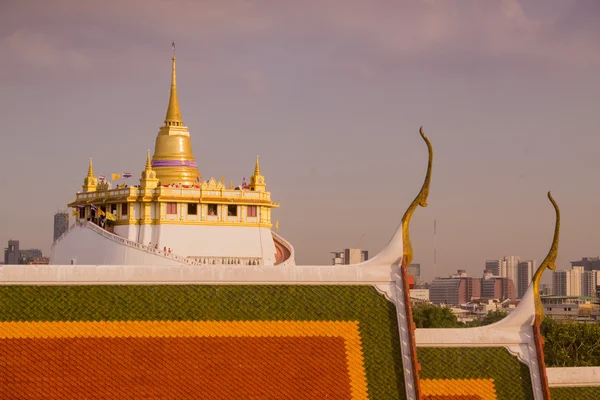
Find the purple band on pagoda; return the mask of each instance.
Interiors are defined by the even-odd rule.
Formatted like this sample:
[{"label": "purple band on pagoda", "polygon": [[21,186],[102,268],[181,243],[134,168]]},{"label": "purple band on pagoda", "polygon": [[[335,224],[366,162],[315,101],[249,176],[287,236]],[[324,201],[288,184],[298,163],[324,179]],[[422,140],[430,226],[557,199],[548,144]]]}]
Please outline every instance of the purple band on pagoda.
[{"label": "purple band on pagoda", "polygon": [[195,161],[179,160],[153,160],[152,163],[152,167],[179,167],[181,166],[186,167],[197,168],[197,165]]}]

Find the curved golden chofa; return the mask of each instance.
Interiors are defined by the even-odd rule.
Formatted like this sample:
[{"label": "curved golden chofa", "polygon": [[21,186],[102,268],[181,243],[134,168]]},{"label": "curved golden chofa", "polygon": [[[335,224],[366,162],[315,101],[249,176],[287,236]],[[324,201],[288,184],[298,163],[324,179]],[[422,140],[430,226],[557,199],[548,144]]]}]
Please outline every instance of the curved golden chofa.
[{"label": "curved golden chofa", "polygon": [[541,278],[545,269],[555,270],[556,266],[555,264],[558,252],[558,248],[560,225],[560,213],[559,208],[549,191],[548,193],[548,197],[555,210],[556,216],[554,235],[551,247],[546,257],[534,274],[533,279],[534,298],[536,314],[540,320],[544,318],[544,313],[540,293],[540,286]]},{"label": "curved golden chofa", "polygon": [[402,220],[403,255],[405,264],[408,266],[411,262],[413,258],[413,251],[409,235],[409,225],[411,217],[418,205],[425,208],[427,205],[427,200],[429,193],[433,156],[433,152],[431,144],[424,132],[422,127],[418,130],[427,145],[429,157],[427,172],[423,185],[419,193],[403,215]]}]

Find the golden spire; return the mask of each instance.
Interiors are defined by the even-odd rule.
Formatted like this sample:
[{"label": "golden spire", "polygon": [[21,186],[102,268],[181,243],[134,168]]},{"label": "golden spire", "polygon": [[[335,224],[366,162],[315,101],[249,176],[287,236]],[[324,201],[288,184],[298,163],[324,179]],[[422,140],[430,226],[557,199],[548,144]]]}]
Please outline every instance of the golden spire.
[{"label": "golden spire", "polygon": [[158,187],[159,181],[157,177],[156,171],[154,171],[152,167],[150,154],[150,150],[148,150],[147,158],[146,163],[145,169],[141,172],[140,187],[150,189]]},{"label": "golden spire", "polygon": [[256,158],[256,162],[255,166],[254,173],[255,176],[259,176],[261,174],[260,172],[259,157],[257,154]]},{"label": "golden spire", "polygon": [[[176,58],[173,53],[172,62],[172,76],[171,83],[170,96],[169,103],[166,115],[165,124],[167,126],[182,126],[182,121],[180,109],[178,101],[176,82]],[[174,42],[173,44],[173,51],[174,49]]]},{"label": "golden spire", "polygon": [[88,172],[87,177],[92,178],[94,177],[93,166],[92,162],[92,158],[90,158],[89,163]]},{"label": "golden spire", "polygon": [[252,176],[250,178],[250,182],[249,186],[250,190],[259,191],[266,191],[266,186],[264,178],[261,174],[258,154],[256,157],[256,162],[254,172]]},{"label": "golden spire", "polygon": [[[193,185],[199,181],[199,175],[196,162],[192,150],[192,146],[189,132],[187,127],[183,126],[177,95],[176,78],[176,66],[175,55],[173,52],[172,63],[172,73],[170,99],[164,125],[160,128],[156,139],[154,152],[151,164],[152,168],[156,173],[157,178],[164,184],[174,184]],[[175,50],[173,42],[173,51]]]},{"label": "golden spire", "polygon": [[535,273],[533,278],[534,301],[536,314],[541,321],[544,317],[543,305],[542,305],[540,293],[540,284],[542,275],[545,269],[555,270],[556,266],[555,264],[558,252],[558,248],[560,225],[560,211],[558,206],[551,194],[551,192],[548,192],[548,197],[554,208],[556,216],[553,240],[549,251],[546,257]]},{"label": "golden spire", "polygon": [[151,157],[151,153],[149,149],[147,155],[147,157],[146,165],[145,169],[148,170],[152,169]]},{"label": "golden spire", "polygon": [[98,180],[97,179],[94,175],[92,160],[91,158],[90,158],[87,176],[84,179],[84,183],[82,187],[84,193],[85,192],[92,192],[96,191],[96,188],[98,184]]},{"label": "golden spire", "polygon": [[403,263],[407,266],[411,263],[413,256],[413,251],[409,234],[409,225],[411,217],[417,206],[426,207],[428,198],[431,178],[433,156],[433,152],[431,144],[424,132],[422,126],[419,131],[428,148],[429,158],[426,176],[422,187],[419,193],[406,211],[402,219],[402,232],[404,252],[403,256],[404,258]]}]

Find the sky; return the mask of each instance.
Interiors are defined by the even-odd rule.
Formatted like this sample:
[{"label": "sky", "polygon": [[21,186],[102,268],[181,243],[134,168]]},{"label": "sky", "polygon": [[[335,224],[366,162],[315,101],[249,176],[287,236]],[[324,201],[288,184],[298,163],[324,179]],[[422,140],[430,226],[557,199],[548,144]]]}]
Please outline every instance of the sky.
[{"label": "sky", "polygon": [[171,41],[176,41],[178,90],[184,124],[190,129],[195,157],[202,175],[237,183],[250,176],[258,153],[268,189],[281,207],[272,213],[281,234],[295,246],[298,264],[330,264],[330,252],[356,246],[375,254],[388,242],[402,215],[421,187],[427,163],[427,150],[417,131],[421,125],[433,144],[434,158],[429,207],[416,209],[410,230],[416,258],[426,280],[462,269],[479,277],[486,260],[512,255],[541,262],[550,247],[555,217],[545,193],[551,190],[563,213],[557,268],[569,268],[569,261],[600,254],[600,134],[600,2],[595,0],[399,1],[318,0],[296,1],[254,0],[89,0],[5,0],[0,3],[0,189],[0,243],[19,238],[22,248],[40,248],[49,255],[53,232],[53,214],[74,199],[86,176],[88,159],[92,156],[96,175],[132,171],[137,179],[164,119],[169,96]]}]

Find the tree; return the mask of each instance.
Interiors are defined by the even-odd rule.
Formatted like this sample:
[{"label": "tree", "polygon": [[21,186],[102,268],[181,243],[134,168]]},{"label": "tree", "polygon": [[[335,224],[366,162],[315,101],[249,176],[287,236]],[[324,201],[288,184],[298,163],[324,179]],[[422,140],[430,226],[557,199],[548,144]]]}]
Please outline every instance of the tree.
[{"label": "tree", "polygon": [[465,325],[457,321],[457,318],[450,309],[428,304],[413,305],[413,320],[417,328],[455,328],[462,327]]},{"label": "tree", "polygon": [[483,326],[492,324],[501,320],[508,315],[506,312],[500,310],[497,310],[493,311],[489,311],[487,315],[483,318],[480,320],[476,320],[470,323],[469,327]]},{"label": "tree", "polygon": [[544,352],[545,362],[548,367],[600,366],[600,324],[596,323],[580,323],[573,321],[568,321],[560,322],[547,317],[542,321],[541,328],[541,332],[544,338]]}]

